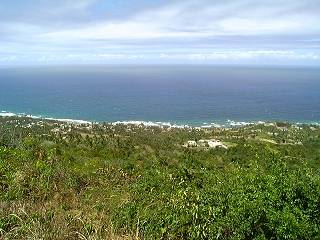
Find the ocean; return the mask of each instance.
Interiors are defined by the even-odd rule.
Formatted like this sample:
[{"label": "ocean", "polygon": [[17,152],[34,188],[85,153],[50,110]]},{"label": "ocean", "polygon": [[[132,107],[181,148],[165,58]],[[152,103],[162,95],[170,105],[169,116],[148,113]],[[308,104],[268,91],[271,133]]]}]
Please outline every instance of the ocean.
[{"label": "ocean", "polygon": [[306,123],[320,122],[320,67],[266,67],[248,66],[174,65],[170,66],[140,65],[114,65],[100,66],[50,66],[28,67],[0,67],[0,113],[9,112],[43,117],[77,119],[102,122],[129,121],[141,121],[166,122],[196,126],[214,123],[223,124],[229,120],[239,122],[272,121],[284,121]]}]

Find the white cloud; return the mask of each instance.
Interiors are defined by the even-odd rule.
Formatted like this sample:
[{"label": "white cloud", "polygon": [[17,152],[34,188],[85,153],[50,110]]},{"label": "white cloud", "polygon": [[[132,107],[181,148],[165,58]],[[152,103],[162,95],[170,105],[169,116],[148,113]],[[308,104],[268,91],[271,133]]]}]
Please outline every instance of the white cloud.
[{"label": "white cloud", "polygon": [[52,42],[67,42],[97,40],[112,40],[116,41],[121,40],[125,41],[134,40],[165,39],[179,41],[186,39],[202,39],[210,37],[216,37],[237,35],[244,36],[252,35],[257,36],[263,35],[306,34],[320,34],[320,15],[312,14],[305,11],[299,13],[289,14],[279,14],[282,12],[290,11],[294,7],[299,7],[298,1],[294,1],[292,5],[285,1],[282,1],[262,7],[247,7],[249,2],[256,4],[252,1],[245,1],[247,4],[240,4],[236,1],[232,1],[227,4],[211,4],[207,2],[206,8],[201,7],[201,0],[196,5],[194,1],[184,1],[159,8],[146,11],[122,21],[108,21],[97,22],[74,29],[63,29],[55,31],[46,32],[38,36],[40,40]]},{"label": "white cloud", "polygon": [[[218,59],[236,59],[240,60],[261,58],[298,59],[318,60],[320,55],[312,50],[320,48],[314,44],[309,44],[320,37],[320,7],[307,7],[318,0],[286,0],[259,2],[254,0],[228,1],[193,0],[175,1],[131,14],[127,17],[114,19],[106,17],[85,21],[89,15],[95,15],[91,5],[100,1],[96,0],[58,0],[58,2],[44,1],[37,7],[36,20],[23,22],[18,19],[8,19],[0,24],[0,53],[6,54],[6,60],[10,56],[28,56],[42,62],[58,61],[65,58],[72,61],[91,59],[102,60],[120,60],[124,59],[137,60],[152,58],[157,58],[161,61],[168,59],[182,59],[208,61]],[[74,20],[74,24],[50,24],[56,22],[73,22],[73,16],[79,17],[81,21]],[[251,37],[251,42],[245,45],[245,38]],[[291,52],[287,43],[294,47]],[[46,21],[40,22],[41,16]],[[298,51],[299,47],[303,50]]]},{"label": "white cloud", "polygon": [[297,52],[290,50],[259,50],[253,51],[247,50],[249,51],[229,50],[223,50],[225,51],[220,51],[205,53],[189,54],[187,58],[194,60],[204,60],[225,59],[251,59],[268,58],[275,59],[273,58],[282,59],[289,59],[293,60],[302,59],[320,59],[320,53],[310,52]]}]

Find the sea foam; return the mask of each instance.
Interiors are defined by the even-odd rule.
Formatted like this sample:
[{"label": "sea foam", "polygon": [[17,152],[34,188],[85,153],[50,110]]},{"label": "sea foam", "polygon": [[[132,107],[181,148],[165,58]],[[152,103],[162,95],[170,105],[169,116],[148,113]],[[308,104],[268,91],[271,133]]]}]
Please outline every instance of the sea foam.
[{"label": "sea foam", "polygon": [[[124,121],[106,122],[109,124],[114,125],[132,125],[149,127],[172,128],[178,128],[182,129],[186,128],[193,129],[191,128],[198,129],[223,128],[244,127],[245,126],[259,124],[275,124],[271,122],[259,121],[254,121],[250,122],[240,121],[227,120],[226,122],[222,123],[205,123],[196,125],[194,124],[190,125],[186,124],[180,124],[168,122],[153,121],[149,121],[127,120],[129,121]],[[99,124],[101,122],[98,122],[83,120],[64,118],[56,118],[41,116],[31,115],[23,113],[16,113],[4,111],[0,111],[0,117],[25,117],[33,119],[39,119],[52,121],[56,121],[70,124],[81,125],[91,125],[95,123]],[[320,125],[320,122],[312,122],[309,124]],[[294,123],[297,124],[303,124],[301,123]]]},{"label": "sea foam", "polygon": [[92,124],[93,122],[83,120],[71,119],[55,118],[39,116],[26,114],[20,113],[15,113],[3,111],[0,112],[0,117],[25,117],[33,119],[39,119],[52,121],[56,121],[68,123],[75,124]]}]

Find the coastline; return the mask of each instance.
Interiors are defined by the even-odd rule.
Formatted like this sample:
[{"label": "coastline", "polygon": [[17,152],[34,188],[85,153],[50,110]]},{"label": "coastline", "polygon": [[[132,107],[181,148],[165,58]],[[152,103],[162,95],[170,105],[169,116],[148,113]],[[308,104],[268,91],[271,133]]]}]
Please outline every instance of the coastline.
[{"label": "coastline", "polygon": [[265,124],[269,124],[277,122],[288,122],[286,123],[301,125],[301,124],[314,125],[320,125],[320,121],[318,122],[296,122],[285,120],[276,120],[272,121],[268,120],[250,121],[241,121],[227,120],[223,123],[215,123],[215,122],[199,124],[181,124],[169,122],[154,121],[134,120],[120,121],[108,122],[90,121],[77,119],[63,118],[56,118],[43,116],[39,115],[39,116],[21,113],[16,113],[4,111],[0,111],[0,117],[22,117],[34,119],[53,121],[77,125],[85,125],[100,124],[104,123],[114,125],[135,125],[137,126],[142,125],[146,127],[174,128],[182,128],[180,129],[187,128],[201,129],[212,128],[224,128],[241,127],[250,125]]},{"label": "coastline", "polygon": [[34,119],[36,119],[56,121],[68,123],[79,124],[91,124],[95,122],[93,122],[83,120],[71,119],[57,118],[38,116],[32,115],[19,113],[15,113],[3,111],[0,112],[0,117],[24,117]]}]

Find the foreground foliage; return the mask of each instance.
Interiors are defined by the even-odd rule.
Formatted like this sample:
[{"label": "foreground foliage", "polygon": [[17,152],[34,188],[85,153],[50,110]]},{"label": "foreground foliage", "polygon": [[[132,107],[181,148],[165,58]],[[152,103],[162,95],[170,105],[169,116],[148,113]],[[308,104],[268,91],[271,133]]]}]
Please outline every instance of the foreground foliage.
[{"label": "foreground foliage", "polygon": [[[320,239],[320,177],[319,173],[320,149],[320,129],[316,126],[294,126],[287,124],[268,125],[263,124],[231,129],[164,129],[153,127],[114,125],[75,125],[49,121],[34,120],[26,118],[0,118],[0,238],[9,239],[223,239]],[[228,149],[210,149],[186,148],[182,146],[187,140],[198,140],[202,138],[218,138],[228,145]]]}]

